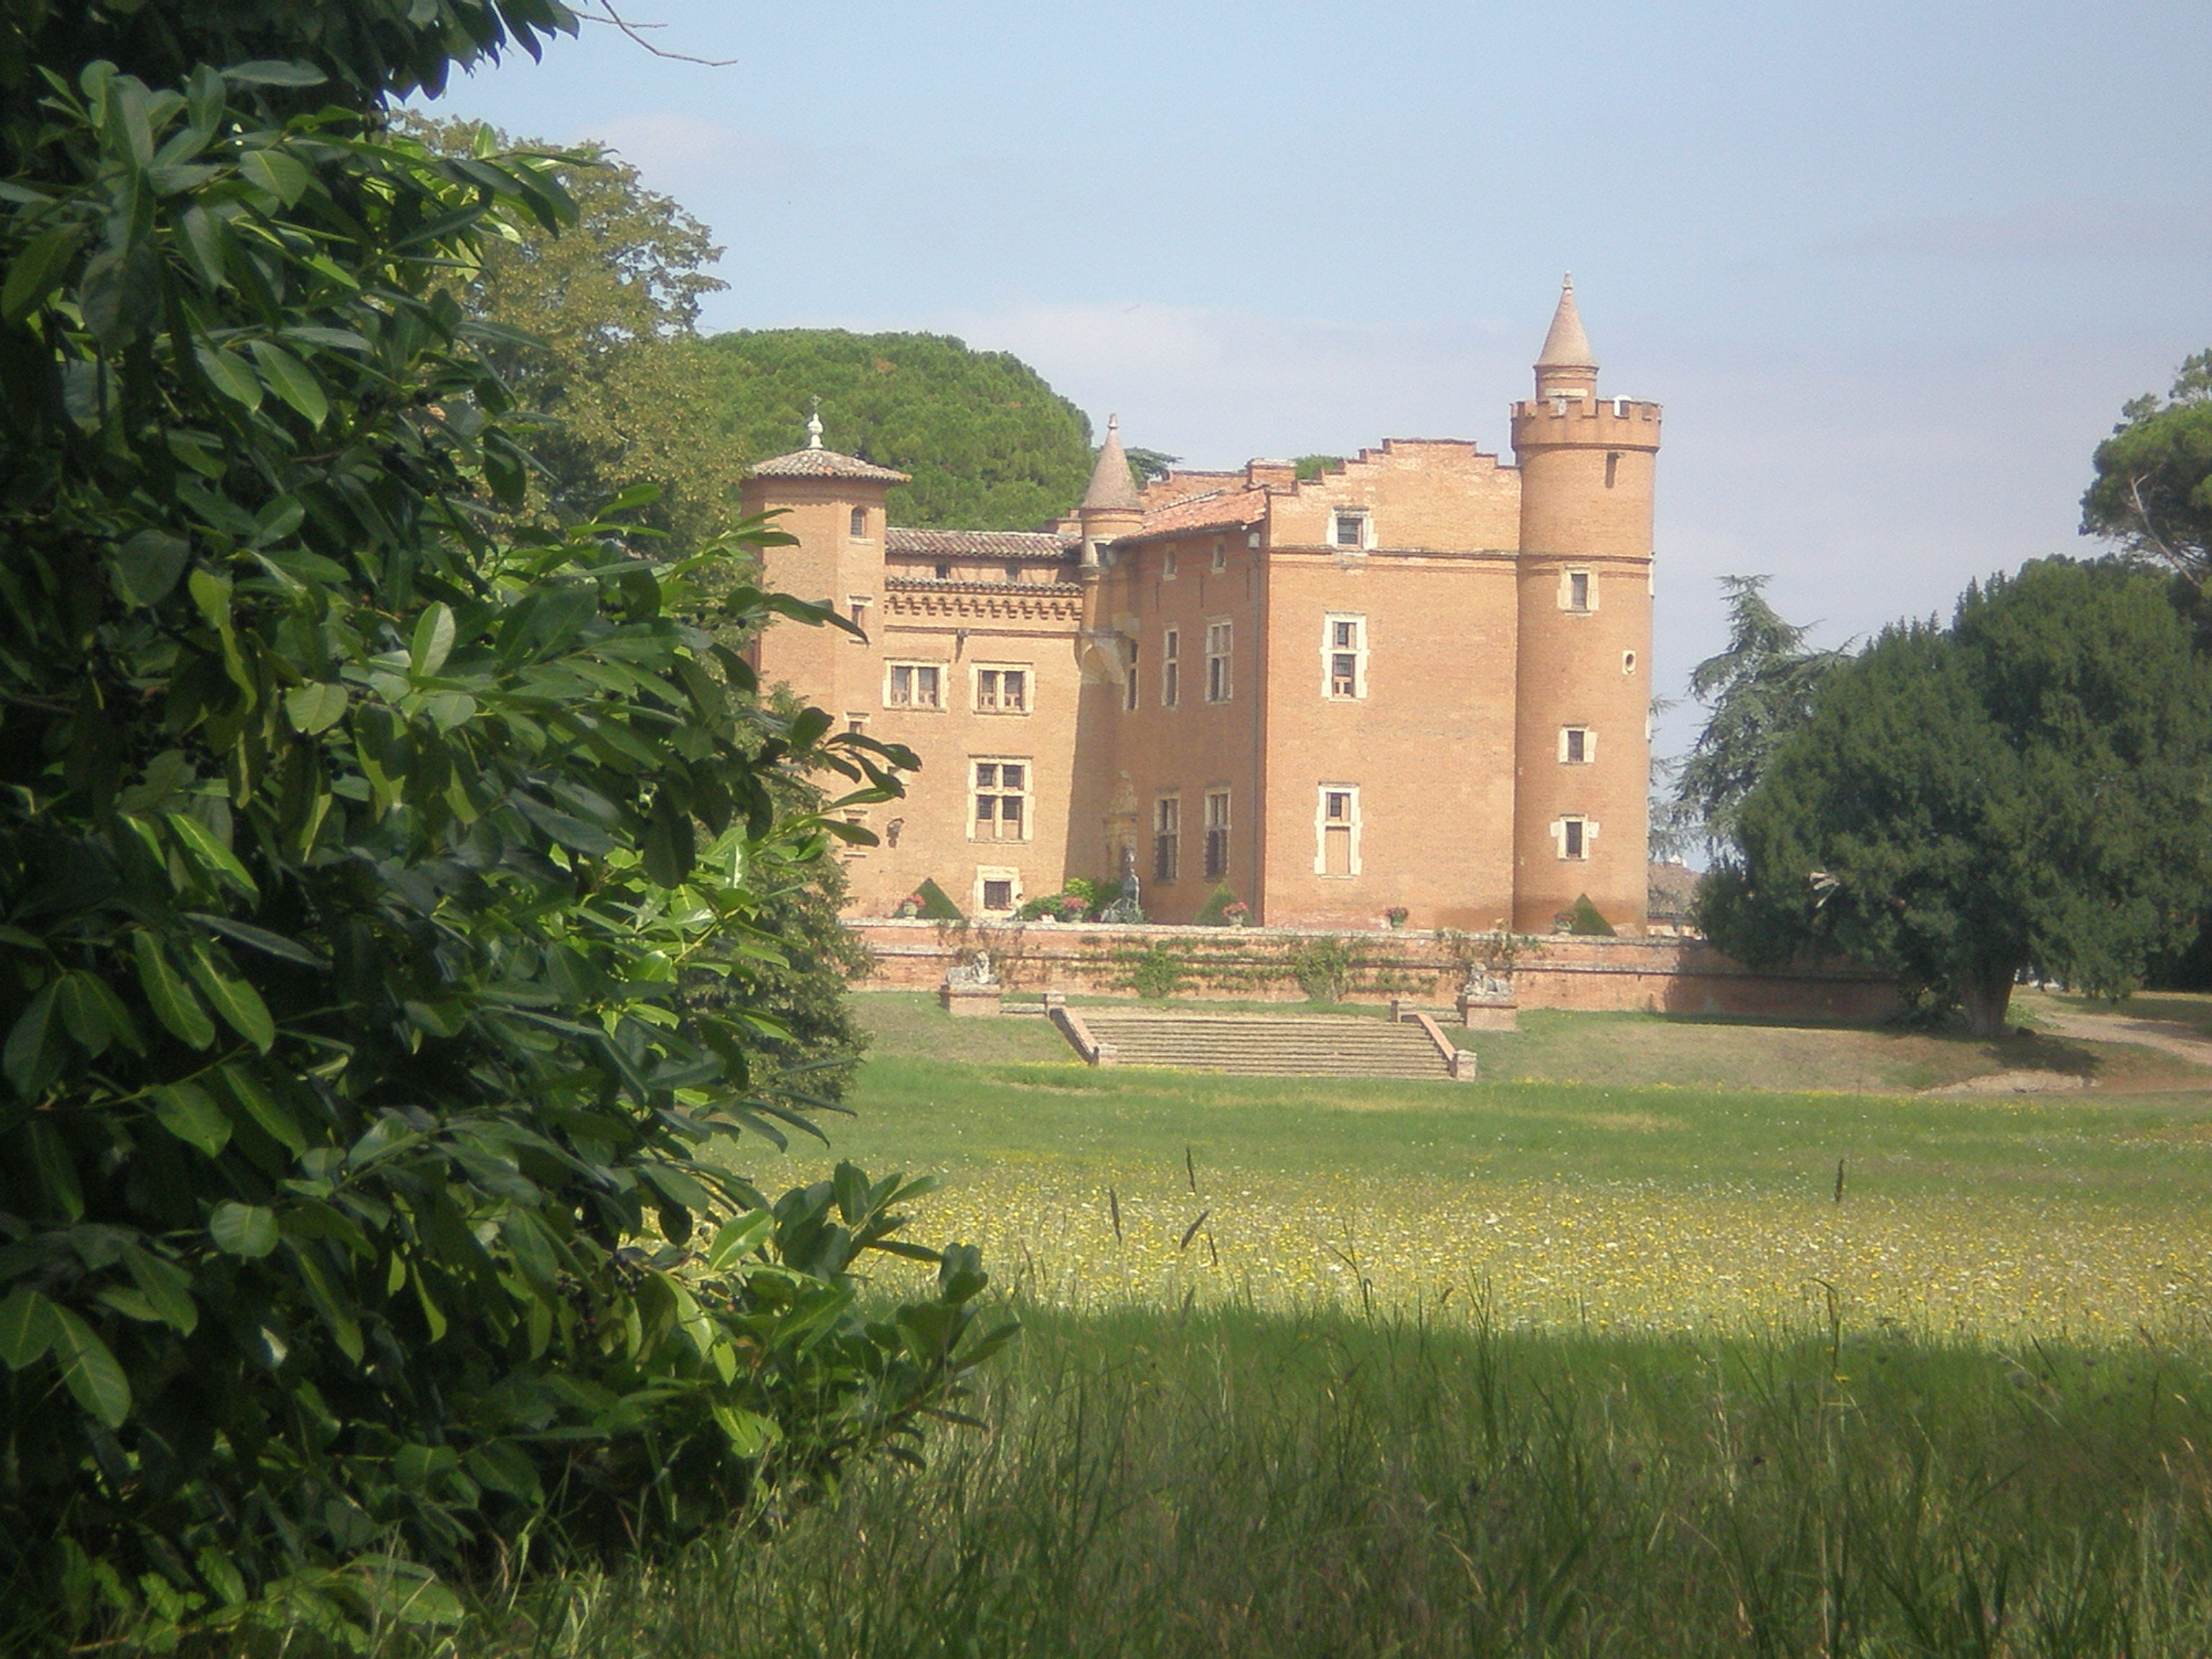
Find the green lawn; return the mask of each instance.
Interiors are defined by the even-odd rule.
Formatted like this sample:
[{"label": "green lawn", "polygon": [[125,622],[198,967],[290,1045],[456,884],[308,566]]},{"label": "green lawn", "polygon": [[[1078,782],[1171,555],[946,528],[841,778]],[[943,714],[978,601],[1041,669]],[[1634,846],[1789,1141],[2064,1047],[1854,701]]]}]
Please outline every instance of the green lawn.
[{"label": "green lawn", "polygon": [[[917,1205],[916,1235],[976,1238],[1024,1335],[927,1449],[927,1468],[868,1468],[813,1503],[744,1518],[675,1560],[532,1586],[479,1612],[441,1652],[489,1659],[1247,1659],[1691,1655],[2193,1659],[2212,1651],[2212,1342],[2206,1334],[2212,1098],[2174,1088],[2192,1075],[2087,1048],[2108,1087],[2065,1097],[1931,1097],[1836,1091],[1836,1074],[1885,1055],[1892,1070],[2017,1066],[2057,1045],[1946,1046],[1939,1040],[1560,1015],[1481,1048],[1529,1069],[1581,1067],[1597,1081],[1310,1083],[1080,1067],[1041,1020],[950,1021],[917,996],[861,1000],[877,1040],[830,1150],[747,1159],[763,1185],[807,1177],[837,1158],[945,1174],[946,1189]],[[1817,1080],[1828,1092],[1664,1085],[1652,1073],[1729,1057],[1764,1081]]]}]

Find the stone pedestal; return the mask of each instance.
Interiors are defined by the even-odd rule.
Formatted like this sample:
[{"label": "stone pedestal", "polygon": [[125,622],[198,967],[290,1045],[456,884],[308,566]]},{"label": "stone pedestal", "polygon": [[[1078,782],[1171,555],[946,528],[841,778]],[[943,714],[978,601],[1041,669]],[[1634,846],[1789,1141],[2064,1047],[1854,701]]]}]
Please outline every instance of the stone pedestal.
[{"label": "stone pedestal", "polygon": [[940,1005],[953,1017],[998,1016],[1001,1013],[1004,988],[997,985],[981,986],[960,986],[945,985],[939,990]]},{"label": "stone pedestal", "polygon": [[1489,994],[1470,996],[1463,994],[1456,1000],[1462,1026],[1473,1030],[1510,1031],[1517,1030],[1517,1000],[1510,995],[1503,997]]}]

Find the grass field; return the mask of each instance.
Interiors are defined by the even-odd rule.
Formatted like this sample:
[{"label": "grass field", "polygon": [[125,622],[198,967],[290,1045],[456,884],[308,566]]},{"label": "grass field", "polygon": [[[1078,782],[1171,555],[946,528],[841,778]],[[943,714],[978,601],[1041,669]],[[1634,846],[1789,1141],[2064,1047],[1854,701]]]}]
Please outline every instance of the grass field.
[{"label": "grass field", "polygon": [[[951,1022],[916,997],[860,1000],[877,1040],[832,1151],[750,1162],[763,1184],[787,1183],[847,1156],[873,1170],[943,1171],[947,1188],[918,1206],[918,1236],[977,1239],[1025,1334],[970,1404],[981,1426],[942,1431],[922,1472],[883,1464],[791,1513],[751,1517],[672,1561],[531,1587],[452,1639],[455,1658],[1062,1659],[1693,1655],[2181,1659],[2212,1653],[2212,1097],[2185,1086],[2211,1076],[2168,1055],[2033,1038],[1984,1047],[1923,1037],[1559,1016],[1481,1046],[1486,1068],[1523,1078],[1468,1085],[1253,1079],[1079,1067],[1040,1020]],[[2069,1095],[1928,1097],[1907,1092],[1988,1073],[2057,1065],[2098,1084]],[[1782,1087],[1714,1087],[1729,1074]]]},{"label": "grass field", "polygon": [[[951,1021],[917,996],[861,998],[877,1042],[834,1148],[867,1168],[942,1171],[947,1189],[923,1207],[923,1230],[981,1243],[1001,1279],[1059,1306],[1236,1302],[1275,1310],[1316,1302],[1435,1310],[1481,1292],[1505,1322],[1664,1331],[1790,1328],[1835,1294],[1855,1325],[1885,1320],[1929,1334],[2110,1334],[2185,1322],[2204,1301],[2212,1250],[2212,1096],[2175,1088],[2193,1069],[2172,1056],[2020,1039],[1996,1046],[1875,1033],[1693,1024],[1631,1016],[1532,1017],[1527,1033],[1482,1039],[1482,1048],[1565,1065],[1576,1052],[1601,1079],[1715,1072],[1823,1085],[1879,1063],[1896,1086],[2015,1066],[2032,1051],[2099,1067],[2106,1086],[2064,1095],[1945,1097],[1713,1088],[1673,1083],[1311,1081],[1080,1067],[1042,1020]],[[2154,1085],[2157,1092],[2120,1093],[2114,1077]]]}]

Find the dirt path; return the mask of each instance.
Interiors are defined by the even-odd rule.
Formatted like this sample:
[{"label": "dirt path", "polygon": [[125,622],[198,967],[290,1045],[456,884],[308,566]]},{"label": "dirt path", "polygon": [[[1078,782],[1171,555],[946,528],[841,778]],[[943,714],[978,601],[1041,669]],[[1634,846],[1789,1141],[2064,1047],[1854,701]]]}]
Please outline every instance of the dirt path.
[{"label": "dirt path", "polygon": [[2040,1000],[2033,1012],[2039,1029],[2056,1036],[2090,1041],[2133,1044],[2158,1049],[2212,1068],[2212,1041],[2188,1024],[2179,1021],[2137,1018],[2122,1012],[2101,1013],[2062,1006],[2054,1000]]}]

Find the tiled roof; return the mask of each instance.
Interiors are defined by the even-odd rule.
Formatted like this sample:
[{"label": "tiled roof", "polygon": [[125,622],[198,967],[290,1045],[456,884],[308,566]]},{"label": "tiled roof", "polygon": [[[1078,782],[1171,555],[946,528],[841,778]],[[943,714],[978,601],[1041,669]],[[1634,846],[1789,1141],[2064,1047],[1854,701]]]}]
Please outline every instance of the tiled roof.
[{"label": "tiled roof", "polygon": [[1242,528],[1261,520],[1267,515],[1269,494],[1264,488],[1211,493],[1184,498],[1147,514],[1140,528],[1123,540],[1216,528]]},{"label": "tiled roof", "polygon": [[1143,490],[1143,505],[1149,510],[1156,510],[1171,501],[1182,500],[1197,495],[1212,495],[1241,486],[1246,480],[1243,471],[1196,471],[1176,470],[1164,477],[1154,477],[1147,482]]},{"label": "tiled roof", "polygon": [[771,478],[836,478],[896,483],[910,482],[909,475],[891,469],[881,467],[853,456],[823,448],[804,448],[761,462],[750,470],[750,477]]},{"label": "tiled roof", "polygon": [[886,550],[889,554],[942,558],[1029,559],[1063,560],[1073,548],[1055,532],[1031,532],[1005,531],[966,531],[893,527],[888,530]]}]

